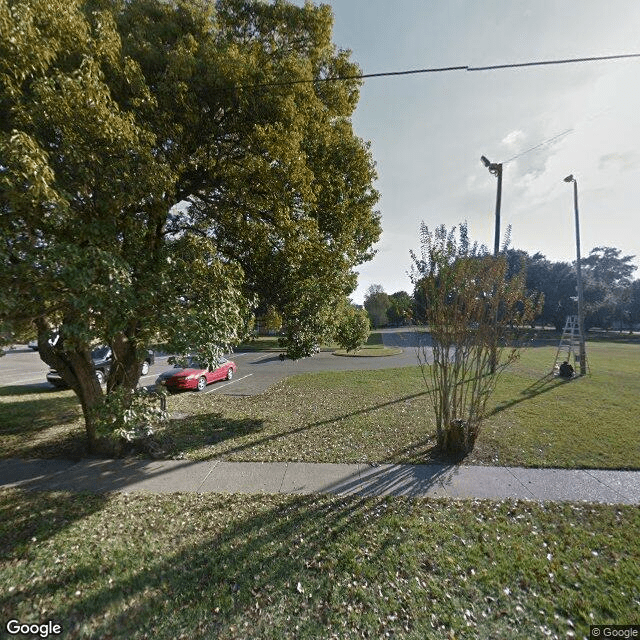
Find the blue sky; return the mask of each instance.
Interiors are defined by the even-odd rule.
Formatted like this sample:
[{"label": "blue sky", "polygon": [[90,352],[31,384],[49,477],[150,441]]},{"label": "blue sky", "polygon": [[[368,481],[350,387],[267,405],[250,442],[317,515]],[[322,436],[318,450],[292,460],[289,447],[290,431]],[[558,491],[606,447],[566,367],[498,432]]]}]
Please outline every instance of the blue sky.
[{"label": "blue sky", "polygon": [[[615,246],[636,257],[635,264],[640,265],[640,58],[487,72],[456,72],[366,79],[353,121],[356,134],[370,142],[377,165],[383,233],[375,259],[359,268],[359,285],[352,299],[361,303],[370,284],[381,284],[387,292],[411,289],[406,273],[410,266],[409,249],[418,249],[418,229],[422,219],[431,227],[468,221],[471,238],[493,248],[496,180],[479,161],[484,153],[492,162],[502,162],[548,139],[570,130],[553,142],[504,165],[502,212],[502,228],[512,225],[512,247],[541,252],[552,260],[575,260],[572,186],[562,181],[570,173],[578,179],[583,256],[596,246]],[[555,0],[327,0],[335,15],[334,40],[338,47],[353,50],[352,58],[367,73],[457,65],[478,66],[539,60],[640,53],[640,2],[632,0],[561,2]]]}]

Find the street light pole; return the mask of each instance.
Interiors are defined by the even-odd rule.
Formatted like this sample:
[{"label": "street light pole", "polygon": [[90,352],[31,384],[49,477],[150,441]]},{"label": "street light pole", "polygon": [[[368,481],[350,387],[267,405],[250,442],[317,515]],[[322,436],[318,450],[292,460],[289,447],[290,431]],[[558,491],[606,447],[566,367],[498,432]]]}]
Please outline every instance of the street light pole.
[{"label": "street light pole", "polygon": [[501,203],[502,181],[502,173],[503,167],[502,163],[492,163],[483,155],[481,158],[482,163],[487,167],[492,175],[496,175],[497,179],[496,210],[495,208],[495,225],[494,248],[494,257],[497,257],[499,252],[500,234],[500,219]]},{"label": "street light pole", "polygon": [[584,332],[584,311],[583,288],[581,270],[580,236],[579,223],[578,196],[577,182],[573,175],[568,175],[563,181],[569,183],[573,182],[575,223],[576,237],[576,246],[577,258],[576,262],[577,278],[578,300],[579,345],[580,375],[586,375],[586,352]]},{"label": "street light pole", "polygon": [[[482,154],[481,159],[482,163],[488,168],[489,172],[497,177],[497,191],[496,198],[495,221],[494,250],[494,257],[497,258],[499,252],[500,234],[500,217],[501,203],[502,181],[502,171],[503,167],[502,163],[492,163]],[[494,319],[494,333],[490,359],[490,373],[495,374],[497,363],[497,348],[498,312],[496,307],[496,315]]]}]

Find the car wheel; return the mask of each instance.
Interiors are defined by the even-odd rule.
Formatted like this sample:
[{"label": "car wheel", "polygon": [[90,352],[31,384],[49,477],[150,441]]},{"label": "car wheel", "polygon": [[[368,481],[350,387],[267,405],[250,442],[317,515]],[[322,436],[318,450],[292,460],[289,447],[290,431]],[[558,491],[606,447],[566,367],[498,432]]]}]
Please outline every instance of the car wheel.
[{"label": "car wheel", "polygon": [[95,374],[98,381],[100,385],[103,385],[105,382],[105,377],[104,373],[100,370],[96,370]]},{"label": "car wheel", "polygon": [[197,390],[200,391],[204,391],[207,385],[206,377],[205,376],[201,376],[198,380],[197,385]]},{"label": "car wheel", "polygon": [[142,364],[141,371],[141,375],[147,375],[149,371],[149,363],[145,360]]},{"label": "car wheel", "polygon": [[233,369],[230,367],[227,372],[226,379],[227,380],[231,380],[233,377]]}]

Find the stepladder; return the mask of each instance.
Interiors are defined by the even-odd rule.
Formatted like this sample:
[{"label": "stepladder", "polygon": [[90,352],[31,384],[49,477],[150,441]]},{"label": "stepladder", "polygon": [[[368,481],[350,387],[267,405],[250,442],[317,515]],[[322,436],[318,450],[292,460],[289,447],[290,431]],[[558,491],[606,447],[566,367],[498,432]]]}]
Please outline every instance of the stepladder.
[{"label": "stepladder", "polygon": [[552,371],[554,374],[558,373],[561,363],[568,362],[576,371],[580,366],[580,339],[581,341],[579,318],[575,315],[567,316],[566,321],[558,347]]}]

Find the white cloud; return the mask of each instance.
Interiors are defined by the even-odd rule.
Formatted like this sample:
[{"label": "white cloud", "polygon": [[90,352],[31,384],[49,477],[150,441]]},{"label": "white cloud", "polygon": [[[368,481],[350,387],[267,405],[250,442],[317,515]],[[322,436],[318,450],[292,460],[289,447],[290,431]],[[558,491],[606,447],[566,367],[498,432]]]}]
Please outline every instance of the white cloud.
[{"label": "white cloud", "polygon": [[513,147],[523,141],[526,137],[523,131],[519,130],[514,130],[502,139],[501,143],[506,146]]},{"label": "white cloud", "polygon": [[622,170],[628,170],[633,168],[639,164],[638,155],[633,152],[625,152],[621,153],[608,153],[601,156],[599,160],[599,169],[602,170],[606,168],[610,165],[614,165],[615,168]]}]

